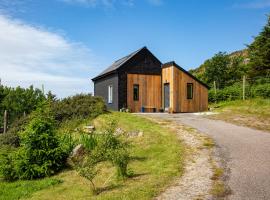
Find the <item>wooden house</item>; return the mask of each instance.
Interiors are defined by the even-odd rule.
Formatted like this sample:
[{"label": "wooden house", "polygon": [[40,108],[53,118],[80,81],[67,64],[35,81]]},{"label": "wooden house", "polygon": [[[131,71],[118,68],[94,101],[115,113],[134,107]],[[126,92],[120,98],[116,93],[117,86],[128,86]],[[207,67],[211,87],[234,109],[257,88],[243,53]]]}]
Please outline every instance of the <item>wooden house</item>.
[{"label": "wooden house", "polygon": [[122,108],[127,108],[131,110],[131,112],[158,112],[162,111],[175,112],[195,112],[206,111],[208,108],[208,86],[189,73],[174,62],[170,62],[163,64],[145,47],[144,47],[116,61],[96,77],[91,80],[94,82],[94,95],[103,97],[107,105],[108,109],[114,110],[118,110]]}]

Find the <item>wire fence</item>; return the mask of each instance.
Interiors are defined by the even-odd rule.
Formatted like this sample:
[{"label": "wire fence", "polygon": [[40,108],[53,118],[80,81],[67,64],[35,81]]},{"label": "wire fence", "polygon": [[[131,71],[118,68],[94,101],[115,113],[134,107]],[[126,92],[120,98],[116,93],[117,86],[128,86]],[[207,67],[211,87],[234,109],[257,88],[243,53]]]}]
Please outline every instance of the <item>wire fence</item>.
[{"label": "wire fence", "polygon": [[260,97],[261,98],[270,98],[270,77],[255,77],[251,78],[244,76],[243,76],[242,80],[238,80],[232,81],[229,83],[218,83],[214,82],[210,90],[209,91],[209,102],[215,102],[222,101],[231,100],[244,99],[242,100]]}]

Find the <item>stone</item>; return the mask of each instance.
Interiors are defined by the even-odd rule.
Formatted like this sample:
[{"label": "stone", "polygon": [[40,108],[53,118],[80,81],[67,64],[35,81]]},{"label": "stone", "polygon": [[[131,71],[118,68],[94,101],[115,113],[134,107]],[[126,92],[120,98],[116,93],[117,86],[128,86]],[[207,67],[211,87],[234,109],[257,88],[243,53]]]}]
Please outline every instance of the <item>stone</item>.
[{"label": "stone", "polygon": [[138,133],[138,137],[142,137],[143,135],[143,131],[141,131]]},{"label": "stone", "polygon": [[69,157],[67,163],[68,161],[68,164],[72,166],[77,163],[83,160],[85,155],[85,149],[82,144],[80,144],[76,146],[72,151]]},{"label": "stone", "polygon": [[117,127],[114,133],[116,135],[122,135],[126,132],[124,130],[118,127],[118,129]]},{"label": "stone", "polygon": [[135,131],[132,131],[127,133],[127,136],[130,137],[142,137],[143,135],[143,131],[137,131],[139,130]]},{"label": "stone", "polygon": [[85,126],[83,127],[83,131],[87,133],[93,133],[95,129],[95,127],[91,125],[87,126]]}]

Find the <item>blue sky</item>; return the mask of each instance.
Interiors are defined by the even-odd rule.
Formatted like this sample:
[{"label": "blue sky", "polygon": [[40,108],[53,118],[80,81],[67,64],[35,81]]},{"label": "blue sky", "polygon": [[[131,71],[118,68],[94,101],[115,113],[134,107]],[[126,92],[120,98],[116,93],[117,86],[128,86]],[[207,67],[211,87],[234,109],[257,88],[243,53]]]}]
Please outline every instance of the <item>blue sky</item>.
[{"label": "blue sky", "polygon": [[163,62],[174,60],[185,69],[190,69],[198,66],[219,51],[225,51],[230,52],[242,49],[252,41],[252,36],[256,36],[266,22],[266,16],[270,11],[270,0],[226,0],[221,1],[211,0],[88,0],[0,0],[0,76],[4,84],[15,86],[19,85],[26,86],[33,84],[37,87],[41,87],[41,83],[45,85],[46,90],[51,90],[61,97],[81,92],[93,92],[93,85],[90,80],[115,60],[145,45]]}]

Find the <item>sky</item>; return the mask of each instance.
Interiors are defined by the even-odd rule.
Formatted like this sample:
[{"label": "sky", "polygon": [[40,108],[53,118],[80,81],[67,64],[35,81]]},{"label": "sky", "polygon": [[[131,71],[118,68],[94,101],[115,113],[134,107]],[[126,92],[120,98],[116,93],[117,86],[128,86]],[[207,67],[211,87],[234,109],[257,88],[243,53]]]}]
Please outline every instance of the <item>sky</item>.
[{"label": "sky", "polygon": [[270,13],[270,0],[0,0],[0,76],[2,84],[9,86],[18,86],[27,87],[31,84],[40,89],[43,84],[46,92],[50,90],[60,98],[80,93],[93,93],[93,84],[90,80],[116,60],[140,48],[145,46],[162,62],[174,61],[187,70],[200,66],[204,61],[220,51],[231,52],[245,48],[261,30],[267,19],[266,15]]}]

